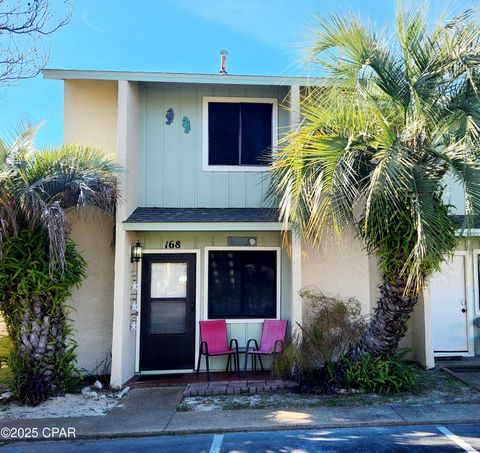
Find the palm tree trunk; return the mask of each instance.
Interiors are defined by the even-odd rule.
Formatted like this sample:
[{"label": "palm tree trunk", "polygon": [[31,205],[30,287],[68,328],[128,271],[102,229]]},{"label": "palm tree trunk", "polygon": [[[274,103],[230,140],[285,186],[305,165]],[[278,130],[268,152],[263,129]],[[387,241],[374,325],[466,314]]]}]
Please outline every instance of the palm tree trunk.
[{"label": "palm tree trunk", "polygon": [[361,338],[350,350],[345,356],[351,360],[358,361],[368,354],[373,357],[383,356],[385,357],[392,356],[397,350],[399,342],[403,337],[407,330],[407,323],[410,318],[419,297],[405,296],[404,293],[406,285],[406,281],[398,277],[395,284],[383,283],[380,287],[380,297],[372,318],[370,321],[366,331]]},{"label": "palm tree trunk", "polygon": [[33,297],[30,303],[26,302],[29,307],[23,314],[19,334],[19,341],[15,353],[15,359],[22,370],[21,375],[17,377],[16,387],[17,393],[27,404],[36,405],[43,401],[49,396],[57,394],[60,390],[57,384],[63,378],[57,374],[62,371],[54,365],[61,357],[65,351],[65,341],[63,337],[62,311],[60,306],[55,315],[47,314],[47,307],[51,309],[51,300],[47,297],[44,301],[39,297]]}]

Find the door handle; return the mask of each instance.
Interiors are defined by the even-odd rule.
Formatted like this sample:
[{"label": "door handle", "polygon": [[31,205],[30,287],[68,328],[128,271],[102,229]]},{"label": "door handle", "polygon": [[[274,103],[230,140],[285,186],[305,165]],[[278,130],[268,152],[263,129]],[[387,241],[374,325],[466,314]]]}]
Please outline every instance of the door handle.
[{"label": "door handle", "polygon": [[193,303],[190,303],[189,308],[190,306],[190,311],[191,311],[193,312],[195,308],[195,303],[191,302]]}]

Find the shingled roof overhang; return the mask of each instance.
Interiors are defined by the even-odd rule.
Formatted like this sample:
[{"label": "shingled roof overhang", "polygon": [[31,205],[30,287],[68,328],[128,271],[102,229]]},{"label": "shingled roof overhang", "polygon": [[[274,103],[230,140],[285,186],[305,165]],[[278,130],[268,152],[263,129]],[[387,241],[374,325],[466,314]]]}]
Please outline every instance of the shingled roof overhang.
[{"label": "shingled roof overhang", "polygon": [[277,209],[259,208],[170,208],[148,207],[138,207],[124,222],[124,230],[147,231],[191,231],[195,230],[210,231],[234,230],[238,231],[267,230],[281,230],[283,225],[279,221]]}]

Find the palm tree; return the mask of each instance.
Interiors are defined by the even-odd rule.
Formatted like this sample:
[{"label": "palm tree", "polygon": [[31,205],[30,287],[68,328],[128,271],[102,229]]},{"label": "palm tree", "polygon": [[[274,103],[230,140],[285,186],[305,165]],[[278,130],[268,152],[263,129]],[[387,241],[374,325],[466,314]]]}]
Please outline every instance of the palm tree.
[{"label": "palm tree", "polygon": [[57,149],[39,151],[34,148],[33,143],[36,128],[29,127],[23,131],[11,145],[0,143],[0,309],[5,319],[8,331],[13,341],[13,350],[10,363],[14,374],[15,388],[20,399],[29,404],[37,404],[53,394],[61,393],[75,377],[75,345],[70,337],[71,329],[66,302],[71,295],[72,289],[80,284],[86,274],[86,264],[69,237],[68,211],[90,207],[99,209],[114,217],[117,194],[116,175],[118,169],[114,161],[99,150],[80,146],[67,145]]},{"label": "palm tree", "polygon": [[374,356],[390,356],[395,352],[426,280],[453,251],[457,243],[457,225],[444,198],[446,178],[450,178],[465,189],[466,213],[465,227],[470,226],[474,216],[480,214],[480,37],[477,14],[472,9],[435,24],[428,20],[428,11],[418,3],[406,12],[399,3],[395,29],[379,31],[355,15],[331,13],[328,17],[316,17],[311,46],[308,50],[309,61],[326,74],[324,86],[309,89],[301,101],[302,122],[296,130],[288,134],[280,145],[272,166],[269,200],[279,206],[282,220],[293,225],[302,236],[316,245],[333,233],[338,238],[346,228],[352,228],[363,241],[368,253],[377,256],[382,279],[379,301],[364,335],[346,356],[357,361],[367,354]]}]

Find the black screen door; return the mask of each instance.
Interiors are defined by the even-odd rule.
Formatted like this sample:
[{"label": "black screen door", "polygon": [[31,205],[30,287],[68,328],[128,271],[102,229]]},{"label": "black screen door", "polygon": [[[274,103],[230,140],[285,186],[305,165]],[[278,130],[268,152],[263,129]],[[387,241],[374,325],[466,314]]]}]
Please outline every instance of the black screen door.
[{"label": "black screen door", "polygon": [[194,254],[145,254],[142,259],[141,325],[140,340],[140,371],[194,369],[195,349],[195,271],[196,262]]}]

